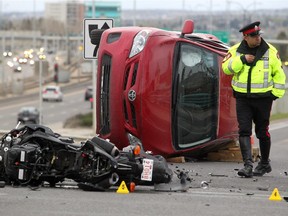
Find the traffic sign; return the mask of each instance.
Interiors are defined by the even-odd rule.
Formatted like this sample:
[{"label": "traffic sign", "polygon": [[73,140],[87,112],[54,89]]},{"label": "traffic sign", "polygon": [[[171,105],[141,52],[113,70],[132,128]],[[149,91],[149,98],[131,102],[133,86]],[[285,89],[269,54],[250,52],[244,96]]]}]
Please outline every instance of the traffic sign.
[{"label": "traffic sign", "polygon": [[98,45],[91,44],[91,32],[95,29],[100,29],[105,30],[113,27],[113,19],[84,19],[84,58],[87,59],[95,59],[97,58],[95,50],[98,50],[99,43]]}]

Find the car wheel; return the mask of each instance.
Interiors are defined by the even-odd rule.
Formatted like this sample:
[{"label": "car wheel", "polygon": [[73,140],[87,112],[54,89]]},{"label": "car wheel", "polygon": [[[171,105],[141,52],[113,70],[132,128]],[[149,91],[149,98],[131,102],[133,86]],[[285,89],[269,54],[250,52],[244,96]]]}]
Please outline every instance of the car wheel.
[{"label": "car wheel", "polygon": [[104,31],[104,29],[96,29],[92,30],[90,34],[91,42],[92,44],[98,46],[100,42],[101,37]]}]

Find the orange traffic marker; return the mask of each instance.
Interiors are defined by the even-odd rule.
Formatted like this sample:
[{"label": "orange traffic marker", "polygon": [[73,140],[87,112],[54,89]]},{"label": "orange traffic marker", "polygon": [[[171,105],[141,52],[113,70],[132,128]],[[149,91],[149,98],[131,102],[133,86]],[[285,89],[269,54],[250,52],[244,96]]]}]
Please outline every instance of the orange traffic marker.
[{"label": "orange traffic marker", "polygon": [[129,192],[128,188],[127,187],[125,182],[123,181],[122,181],[116,192],[119,193],[124,194],[128,194]]},{"label": "orange traffic marker", "polygon": [[272,193],[270,197],[269,196],[269,200],[274,201],[282,201],[282,197],[281,197],[277,188],[275,188]]}]

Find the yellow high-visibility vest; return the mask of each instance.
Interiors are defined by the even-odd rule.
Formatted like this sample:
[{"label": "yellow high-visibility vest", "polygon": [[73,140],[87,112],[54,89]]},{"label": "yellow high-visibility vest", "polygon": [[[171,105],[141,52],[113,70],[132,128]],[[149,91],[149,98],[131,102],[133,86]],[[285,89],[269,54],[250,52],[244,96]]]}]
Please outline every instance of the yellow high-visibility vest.
[{"label": "yellow high-visibility vest", "polygon": [[[250,93],[263,93],[271,91],[274,96],[280,98],[284,95],[285,91],[285,83],[286,77],[282,67],[282,64],[277,51],[275,47],[268,43],[269,48],[266,52],[256,64],[252,69],[251,74],[251,89]],[[232,82],[231,84],[234,91],[241,93],[247,93],[248,79],[248,74],[250,66],[243,64],[240,58],[243,54],[237,52],[237,48],[239,47],[240,43],[238,43],[230,48],[226,56],[223,60],[222,65],[223,72],[228,75],[233,75]]]}]

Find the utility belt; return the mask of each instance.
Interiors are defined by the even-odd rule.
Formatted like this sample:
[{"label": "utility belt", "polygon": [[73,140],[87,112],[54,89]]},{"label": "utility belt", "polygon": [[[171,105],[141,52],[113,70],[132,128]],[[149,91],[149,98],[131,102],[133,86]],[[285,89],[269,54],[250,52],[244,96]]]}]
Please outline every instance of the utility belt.
[{"label": "utility belt", "polygon": [[271,91],[268,91],[264,93],[246,93],[238,92],[234,90],[233,89],[233,94],[235,98],[269,98],[273,99],[273,95],[272,95]]}]

